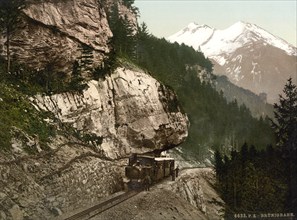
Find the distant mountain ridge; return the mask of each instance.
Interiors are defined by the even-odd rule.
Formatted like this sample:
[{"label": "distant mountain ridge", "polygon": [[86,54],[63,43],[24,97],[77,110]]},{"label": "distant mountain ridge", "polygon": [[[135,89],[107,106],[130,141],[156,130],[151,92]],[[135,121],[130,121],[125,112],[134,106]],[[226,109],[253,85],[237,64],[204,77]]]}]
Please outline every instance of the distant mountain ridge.
[{"label": "distant mountain ridge", "polygon": [[296,78],[297,56],[297,48],[280,38],[275,36],[257,25],[240,21],[224,30],[220,30],[204,25],[199,25],[195,23],[190,23],[186,28],[167,38],[171,42],[176,42],[180,44],[185,44],[203,52],[206,56],[212,60],[214,64],[214,73],[218,75],[225,75],[236,85],[252,91],[257,94],[262,93],[267,93],[268,102],[272,103],[278,101],[278,94],[280,94],[287,79],[291,76],[295,82]]},{"label": "distant mountain ridge", "polygon": [[218,92],[222,91],[224,96],[227,100],[228,102],[232,102],[236,99],[239,105],[243,105],[242,104],[246,105],[249,109],[254,117],[261,118],[259,117],[265,118],[265,116],[272,118],[274,117],[273,109],[273,105],[266,103],[265,97],[262,97],[257,95],[250,91],[237,86],[230,82],[226,76],[217,76],[215,84],[215,87]]}]

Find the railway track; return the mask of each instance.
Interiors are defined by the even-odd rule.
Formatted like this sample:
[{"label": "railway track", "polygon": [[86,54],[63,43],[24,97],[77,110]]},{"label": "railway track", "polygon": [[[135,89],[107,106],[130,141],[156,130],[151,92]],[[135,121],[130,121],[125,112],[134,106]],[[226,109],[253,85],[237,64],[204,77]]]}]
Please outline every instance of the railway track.
[{"label": "railway track", "polygon": [[112,198],[96,205],[82,211],[66,218],[61,218],[64,220],[84,220],[89,219],[121,203],[131,198],[132,197],[137,195],[140,191],[130,191]]},{"label": "railway track", "polygon": [[[60,220],[85,220],[90,219],[111,208],[123,202],[140,193],[140,191],[128,191],[128,192],[121,194],[110,199],[102,202],[98,204],[84,210],[75,214],[64,218],[60,218]],[[180,172],[184,171],[184,170],[200,168],[201,167],[184,167],[180,169]],[[161,182],[166,181],[172,177],[170,176],[162,180]]]}]

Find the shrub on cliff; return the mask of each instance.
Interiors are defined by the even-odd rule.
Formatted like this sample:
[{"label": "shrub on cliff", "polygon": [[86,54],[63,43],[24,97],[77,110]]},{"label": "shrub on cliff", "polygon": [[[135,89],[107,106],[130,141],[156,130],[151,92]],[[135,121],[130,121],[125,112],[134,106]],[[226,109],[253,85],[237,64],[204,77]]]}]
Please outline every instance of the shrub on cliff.
[{"label": "shrub on cliff", "polygon": [[54,129],[48,124],[44,121],[45,113],[37,111],[32,105],[29,101],[27,96],[19,92],[12,87],[7,85],[3,83],[0,83],[0,150],[9,149],[11,145],[11,141],[14,137],[13,132],[13,128],[17,128],[24,132],[30,136],[36,136],[38,137],[41,148],[47,148],[47,141],[49,141],[49,137],[55,135]]},{"label": "shrub on cliff", "polygon": [[6,54],[7,64],[6,69],[7,67],[7,72],[10,72],[11,58],[10,50],[11,38],[12,35],[19,27],[21,23],[20,19],[22,11],[25,7],[26,5],[24,0],[1,0],[0,3],[0,31],[4,31],[6,38]]}]

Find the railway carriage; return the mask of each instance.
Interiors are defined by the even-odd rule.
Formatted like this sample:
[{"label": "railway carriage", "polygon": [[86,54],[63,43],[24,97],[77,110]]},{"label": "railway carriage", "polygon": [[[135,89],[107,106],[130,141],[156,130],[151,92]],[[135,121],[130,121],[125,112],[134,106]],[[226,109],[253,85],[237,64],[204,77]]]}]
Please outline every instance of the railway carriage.
[{"label": "railway carriage", "polygon": [[166,177],[171,176],[169,175],[174,175],[174,158],[162,157],[157,157],[145,155],[134,155],[129,158],[129,162],[125,169],[125,175],[128,180],[127,184],[129,189],[142,189],[144,186],[144,181],[146,176],[149,176],[152,182],[152,184],[158,182]]}]

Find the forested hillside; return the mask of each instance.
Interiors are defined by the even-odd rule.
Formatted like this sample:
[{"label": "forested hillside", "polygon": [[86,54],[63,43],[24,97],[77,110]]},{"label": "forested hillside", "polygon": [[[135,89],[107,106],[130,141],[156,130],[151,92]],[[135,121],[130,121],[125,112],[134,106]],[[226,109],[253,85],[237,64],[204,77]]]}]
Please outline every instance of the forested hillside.
[{"label": "forested hillside", "polygon": [[231,83],[227,77],[222,75],[223,76],[216,76],[215,86],[217,91],[223,91],[224,95],[228,102],[232,102],[235,98],[238,102],[238,104],[242,104],[244,103],[250,110],[253,116],[258,118],[262,117],[266,115],[271,118],[273,118],[273,105],[269,104],[266,99],[267,98],[267,94],[263,93],[261,95],[257,95],[252,92],[249,90],[240,87],[235,85],[236,84]]},{"label": "forested hillside", "polygon": [[231,151],[231,157],[221,155],[218,150],[215,154],[215,159],[217,179],[217,185],[222,197],[226,203],[226,215],[229,219],[236,213],[252,213],[259,217],[261,213],[278,213],[276,217],[292,217],[293,213],[297,214],[297,167],[296,165],[297,153],[297,87],[293,83],[290,77],[284,89],[284,96],[280,96],[280,103],[274,105],[275,120],[273,127],[277,138],[276,146],[269,145],[265,150],[260,151],[255,149],[255,147],[244,144],[239,152],[235,151]]},{"label": "forested hillside", "polygon": [[147,27],[144,23],[139,27],[136,35],[132,35],[133,31],[127,22],[111,13],[111,24],[118,24],[111,27],[116,36],[124,36],[121,38],[115,36],[113,42],[116,56],[124,57],[136,63],[141,67],[145,69],[153,76],[174,90],[177,94],[184,110],[188,115],[190,121],[189,136],[184,145],[184,149],[194,152],[197,157],[202,158],[205,156],[210,148],[219,149],[223,151],[228,151],[232,148],[237,149],[245,142],[249,143],[261,149],[274,142],[274,137],[269,122],[268,118],[253,118],[250,111],[246,106],[238,104],[236,99],[229,103],[223,96],[223,93],[218,93],[213,86],[213,77],[212,72],[213,64],[201,53],[188,46],[170,43],[164,39],[157,38],[149,34]]},{"label": "forested hillside", "polygon": [[217,151],[215,155],[216,161],[217,186],[222,198],[226,203],[226,215],[227,219],[233,219],[235,213],[244,213],[248,214],[255,213],[277,213],[290,212],[286,207],[286,201],[288,189],[288,185],[287,172],[285,172],[285,160],[282,156],[282,151],[269,146],[266,150],[258,151],[252,146],[244,144],[239,152],[235,151],[231,151],[231,157],[223,156]]},{"label": "forested hillside", "polygon": [[[1,75],[2,81],[15,87],[18,91],[33,95],[37,92],[42,92],[48,94],[76,90],[81,91],[85,86],[86,79],[82,78],[82,73],[88,71],[88,76],[95,79],[109,73],[117,66],[118,59],[126,59],[145,69],[154,77],[169,87],[171,87],[177,94],[184,111],[188,116],[190,120],[189,136],[184,145],[184,149],[194,152],[197,157],[203,158],[210,148],[220,149],[223,151],[237,148],[245,142],[255,145],[258,148],[265,148],[267,144],[273,143],[273,134],[266,117],[258,119],[253,118],[248,108],[243,105],[239,105],[236,100],[228,103],[222,93],[218,93],[213,86],[212,63],[200,52],[196,52],[194,49],[184,45],[172,44],[163,39],[159,39],[149,34],[145,24],[143,24],[137,30],[126,18],[119,13],[118,5],[115,3],[108,14],[108,22],[113,33],[113,36],[110,42],[111,51],[106,58],[102,66],[94,70],[89,68],[92,57],[92,53],[91,48],[81,48],[82,52],[82,56],[74,63],[72,72],[70,76],[62,73],[57,74],[53,69],[54,64],[50,63],[47,67],[41,70],[28,69],[24,66],[21,67],[16,63],[12,61],[10,74],[3,68]],[[127,4],[133,11],[137,12],[137,8],[131,3]]]},{"label": "forested hillside", "polygon": [[[253,115],[258,117],[253,117],[251,112],[245,105],[238,104],[237,100],[226,100],[222,91],[217,93],[214,84],[228,83],[221,78],[216,82],[212,72],[213,65],[202,53],[184,45],[172,44],[164,39],[159,39],[149,34],[146,25],[142,24],[136,35],[130,34],[133,32],[127,23],[123,22],[120,29],[118,25],[113,29],[114,33],[127,33],[128,39],[114,41],[114,56],[130,60],[146,70],[153,76],[174,90],[177,94],[184,111],[188,114],[190,121],[189,136],[183,145],[183,149],[200,159],[206,156],[209,149],[216,149],[215,159],[217,179],[217,186],[226,204],[226,217],[234,218],[236,213],[255,214],[258,218],[260,213],[285,213],[292,216],[296,211],[296,164],[292,161],[296,161],[296,86],[289,80],[284,90],[287,97],[281,99],[279,104],[275,104],[274,122],[267,117],[262,118],[263,113],[272,116],[271,106],[261,105],[263,100],[258,100],[248,91],[242,91],[240,103],[247,98],[252,108],[256,110]],[[237,93],[239,88],[231,87],[223,92]],[[133,48],[128,50],[122,48]]]},{"label": "forested hillside", "polygon": [[190,120],[189,136],[183,148],[196,153],[197,157],[203,157],[209,149],[213,147],[223,151],[230,147],[236,148],[247,142],[261,149],[265,148],[267,144],[273,143],[273,133],[269,124],[268,118],[264,118],[256,119],[252,117],[251,113],[247,107],[243,105],[239,106],[236,100],[228,103],[222,93],[218,93],[212,85],[213,78],[212,71],[212,64],[201,52],[197,52],[193,49],[184,45],[172,44],[163,39],[159,39],[148,34],[146,26],[142,25],[137,36],[137,47],[136,54],[133,58],[137,64],[146,69],[155,77],[175,90],[184,109],[188,115]]}]

